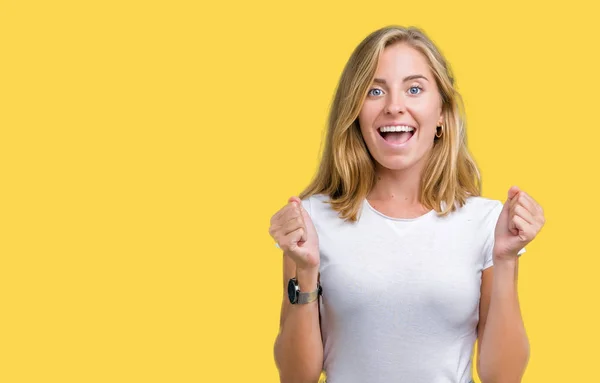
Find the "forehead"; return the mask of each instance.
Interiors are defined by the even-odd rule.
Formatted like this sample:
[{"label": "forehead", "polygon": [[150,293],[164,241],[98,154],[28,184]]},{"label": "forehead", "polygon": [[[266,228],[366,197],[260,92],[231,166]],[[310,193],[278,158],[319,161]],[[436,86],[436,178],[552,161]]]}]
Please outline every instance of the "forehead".
[{"label": "forehead", "polygon": [[376,71],[376,77],[386,78],[391,81],[397,77],[404,77],[408,75],[421,74],[431,80],[432,76],[428,61],[422,53],[409,45],[404,43],[396,43],[385,48],[380,57]]}]

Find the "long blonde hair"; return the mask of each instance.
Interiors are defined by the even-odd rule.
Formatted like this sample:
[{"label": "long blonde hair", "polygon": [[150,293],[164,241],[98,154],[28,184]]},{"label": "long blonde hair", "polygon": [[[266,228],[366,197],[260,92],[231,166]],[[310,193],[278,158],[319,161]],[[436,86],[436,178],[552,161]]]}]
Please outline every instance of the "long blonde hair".
[{"label": "long blonde hair", "polygon": [[433,209],[443,216],[463,205],[469,196],[479,196],[481,192],[481,177],[476,164],[469,152],[466,143],[464,108],[461,97],[454,87],[454,80],[450,66],[432,41],[417,27],[388,26],[375,31],[366,37],[355,49],[342,72],[329,113],[327,134],[319,168],[311,183],[298,196],[302,199],[317,194],[326,194],[332,207],[345,220],[356,221],[362,203],[375,184],[375,161],[367,149],[358,124],[358,116],[376,71],[379,58],[385,47],[395,43],[405,43],[421,52],[427,59],[442,99],[443,131],[441,138],[436,139],[423,173],[420,190],[420,202],[429,209]]}]

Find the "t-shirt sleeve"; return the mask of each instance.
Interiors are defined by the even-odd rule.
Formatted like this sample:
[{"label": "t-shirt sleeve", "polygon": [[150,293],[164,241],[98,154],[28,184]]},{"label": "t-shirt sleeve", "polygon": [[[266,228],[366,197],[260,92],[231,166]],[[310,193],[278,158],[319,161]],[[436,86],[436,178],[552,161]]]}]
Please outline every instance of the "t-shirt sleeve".
[{"label": "t-shirt sleeve", "polygon": [[[484,263],[483,268],[484,270],[492,266],[493,266],[493,253],[495,234],[495,227],[503,207],[503,203],[500,201],[495,201],[495,205],[491,212],[488,214],[487,219],[484,226],[486,233],[486,238],[483,249],[484,253]],[[526,248],[522,248],[518,253],[519,256],[526,252]]]},{"label": "t-shirt sleeve", "polygon": [[301,200],[302,207],[306,210],[309,215],[312,219],[312,215],[311,206],[310,197],[306,197],[306,198]]}]

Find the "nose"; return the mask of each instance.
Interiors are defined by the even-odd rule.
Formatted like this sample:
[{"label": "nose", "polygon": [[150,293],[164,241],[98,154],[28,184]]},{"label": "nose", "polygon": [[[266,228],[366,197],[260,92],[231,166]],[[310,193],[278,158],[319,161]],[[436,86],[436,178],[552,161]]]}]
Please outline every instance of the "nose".
[{"label": "nose", "polygon": [[388,114],[396,114],[405,112],[406,108],[405,101],[402,95],[397,95],[395,96],[389,97],[389,98],[385,106],[385,113]]}]

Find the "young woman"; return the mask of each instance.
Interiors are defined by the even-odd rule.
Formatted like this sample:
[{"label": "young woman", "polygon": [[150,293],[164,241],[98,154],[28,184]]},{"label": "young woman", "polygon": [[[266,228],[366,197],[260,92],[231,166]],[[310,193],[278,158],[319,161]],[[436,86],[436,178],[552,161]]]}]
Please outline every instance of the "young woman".
[{"label": "young woman", "polygon": [[275,343],[275,358],[282,382],[317,382],[324,369],[328,383],[383,382],[471,383],[472,379],[472,358],[474,343],[478,339],[477,370],[483,382],[520,382],[529,358],[529,345],[519,307],[517,288],[518,257],[544,224],[543,208],[529,195],[515,186],[510,188],[505,203],[481,197],[480,174],[467,148],[462,105],[449,65],[432,41],[420,29],[393,26],[380,29],[366,37],[353,52],[343,72],[331,108],[325,148],[320,167],[312,183],[272,216],[269,232],[284,253],[284,296],[281,313],[280,332]]}]

